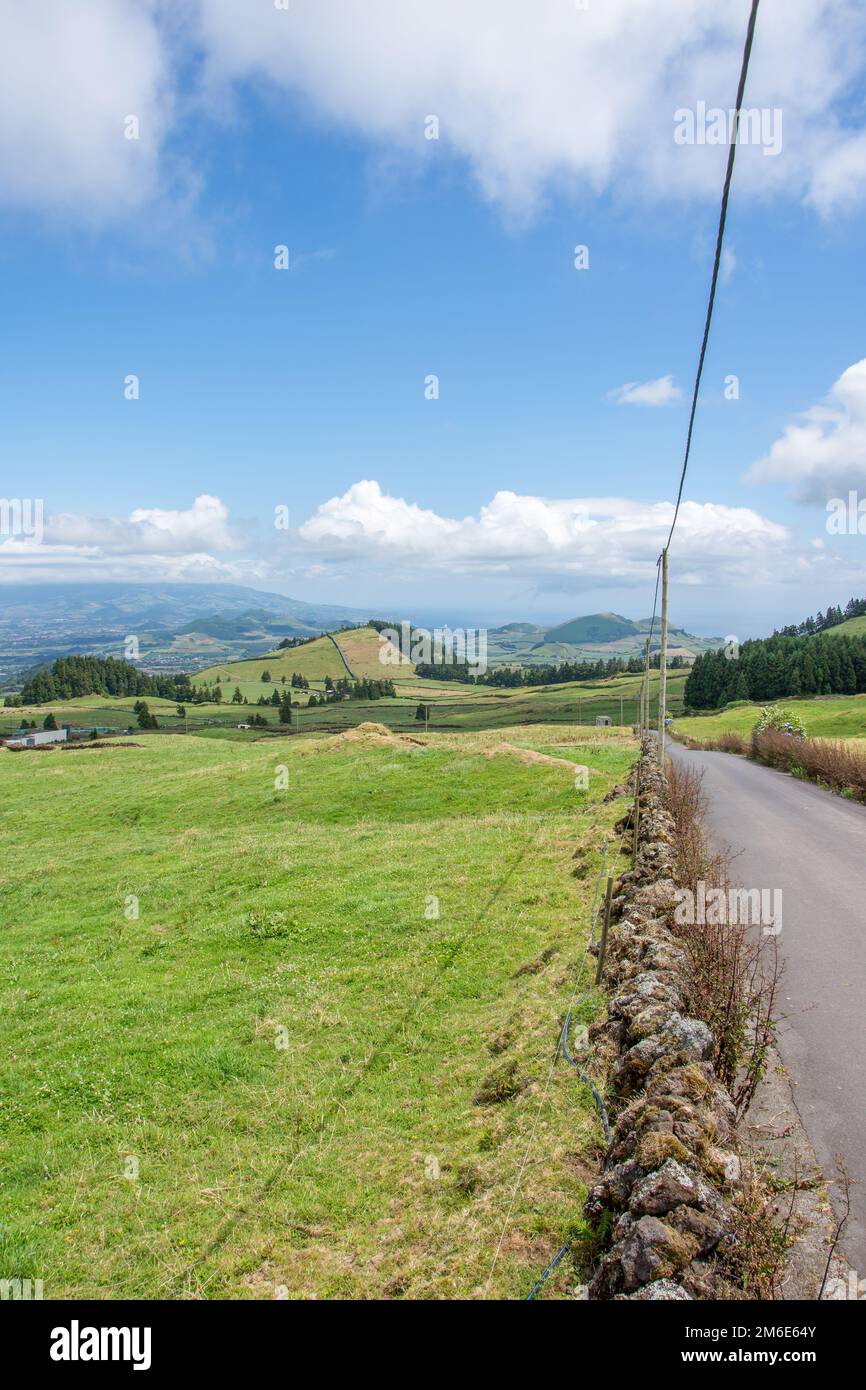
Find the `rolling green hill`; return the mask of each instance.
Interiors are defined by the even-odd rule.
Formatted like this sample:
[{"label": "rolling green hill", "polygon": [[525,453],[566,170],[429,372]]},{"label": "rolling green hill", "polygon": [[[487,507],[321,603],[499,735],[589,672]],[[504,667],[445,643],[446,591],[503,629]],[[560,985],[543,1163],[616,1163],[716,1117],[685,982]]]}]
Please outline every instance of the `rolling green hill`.
[{"label": "rolling green hill", "polygon": [[607,643],[638,633],[639,629],[637,624],[615,613],[599,613],[573,619],[557,627],[546,630],[546,642],[564,642],[577,645]]},{"label": "rolling green hill", "polygon": [[866,635],[866,615],[862,615],[847,620],[825,630],[826,635],[851,637]]},{"label": "rolling green hill", "polygon": [[247,641],[260,641],[270,635],[273,640],[274,633],[284,636],[319,635],[321,627],[296,619],[290,621],[278,619],[266,610],[259,609],[240,614],[216,614],[211,617],[197,618],[177,630],[176,636],[197,633],[231,642]]},{"label": "rolling green hill", "polygon": [[[262,672],[269,671],[274,683],[280,683],[283,676],[289,681],[293,672],[302,675],[317,689],[323,687],[326,675],[334,681],[348,676],[347,670],[333,641],[328,637],[321,637],[298,647],[272,651],[247,660],[216,664],[198,672],[193,677],[194,684],[210,684],[217,680],[228,697],[237,684],[250,701],[274,689],[261,681]],[[356,678],[403,681],[414,678],[414,666],[408,662],[401,665],[384,664],[379,660],[383,645],[375,629],[366,627],[335,633],[334,637]]]},{"label": "rolling green hill", "polygon": [[[633,621],[614,613],[598,613],[575,618],[551,628],[533,624],[516,622],[488,630],[488,659],[492,667],[515,664],[546,665],[575,661],[593,662],[617,658],[627,661],[631,656],[643,660],[645,648],[645,635],[649,632],[650,620]],[[722,644],[722,638],[696,636],[672,624],[669,630],[671,655],[680,655],[689,660],[704,651],[718,649]],[[658,650],[659,640],[658,617],[654,626],[653,651]]]}]

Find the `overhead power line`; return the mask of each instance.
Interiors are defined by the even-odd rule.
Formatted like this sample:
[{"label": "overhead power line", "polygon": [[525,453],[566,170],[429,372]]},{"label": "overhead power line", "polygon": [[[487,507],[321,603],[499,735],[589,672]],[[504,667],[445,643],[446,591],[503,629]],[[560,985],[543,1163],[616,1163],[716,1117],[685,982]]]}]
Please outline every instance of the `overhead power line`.
[{"label": "overhead power line", "polygon": [[669,548],[678,517],[689,460],[701,381],[710,332],[723,247],[729,197],[736,155],[740,118],[760,0],[752,0],[737,93],[733,131],[731,137],[720,214],[712,277],[703,336],[695,381],[684,457],[674,515],[665,548]]}]

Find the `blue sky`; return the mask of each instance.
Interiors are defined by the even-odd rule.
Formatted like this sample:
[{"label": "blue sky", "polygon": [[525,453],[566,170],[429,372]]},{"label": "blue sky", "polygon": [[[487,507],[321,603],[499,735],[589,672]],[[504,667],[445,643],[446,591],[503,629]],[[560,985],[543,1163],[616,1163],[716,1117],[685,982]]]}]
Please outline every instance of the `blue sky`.
[{"label": "blue sky", "polygon": [[[0,536],[2,580],[224,579],[306,598],[466,620],[553,619],[605,607],[642,617],[651,606],[654,564],[680,467],[718,211],[724,149],[668,149],[672,105],[635,147],[628,93],[644,84],[654,113],[667,97],[623,62],[593,104],[586,146],[605,146],[604,125],[619,113],[620,131],[608,157],[546,149],[532,107],[539,79],[505,51],[498,56],[512,107],[475,73],[466,91],[426,72],[408,70],[367,90],[307,14],[260,17],[298,26],[274,70],[275,28],[263,32],[261,53],[236,56],[230,41],[240,11],[222,3],[216,29],[189,4],[186,25],[170,30],[162,6],[143,6],[162,52],[156,75],[119,61],[119,89],[84,138],[93,155],[55,198],[59,175],[48,156],[41,186],[21,170],[23,151],[0,150],[10,173],[0,224],[5,329],[0,354],[6,497],[44,497],[47,531],[40,544]],[[746,146],[738,152],[727,247],[686,495],[695,508],[672,551],[674,617],[697,630],[748,634],[865,591],[866,537],[826,535],[826,502],[846,487],[866,498],[866,383],[855,369],[865,356],[862,114],[841,79],[835,102],[799,113],[788,100],[786,146],[776,159]],[[782,33],[779,4],[765,0],[752,100],[774,104],[796,88],[809,53],[811,15],[774,59],[771,40]],[[734,90],[747,5],[735,4],[726,29],[707,28],[702,62],[670,97]],[[129,151],[101,148],[116,114],[138,109],[160,133],[138,169],[112,163]],[[618,403],[616,388],[671,377],[673,398],[659,406]],[[476,37],[457,6],[439,36],[445,58],[472,50]],[[90,17],[122,49],[124,17],[110,0],[95,0]],[[64,66],[63,49],[32,36],[28,62]],[[628,505],[584,509],[575,532],[569,499],[624,499]],[[811,5],[840,27],[854,18],[847,4]],[[853,75],[865,54],[854,29],[843,46]],[[441,139],[423,139],[424,115],[442,107]],[[822,414],[805,420],[847,371],[846,385]],[[274,507],[290,508],[292,531],[274,532]],[[23,26],[21,8],[2,0],[0,19]],[[87,33],[75,62],[87,65],[99,34]],[[275,245],[289,245],[290,271],[274,270]],[[401,25],[393,6],[377,4],[380,25]],[[140,399],[123,398],[126,374],[139,375]],[[589,270],[574,269],[575,244],[589,246]],[[740,399],[725,400],[724,378],[738,375]],[[440,399],[425,400],[425,377],[439,376]],[[530,500],[488,510],[497,493]],[[777,447],[757,480],[743,476]],[[538,157],[511,159],[531,138]],[[37,164],[47,137],[31,131]]]}]

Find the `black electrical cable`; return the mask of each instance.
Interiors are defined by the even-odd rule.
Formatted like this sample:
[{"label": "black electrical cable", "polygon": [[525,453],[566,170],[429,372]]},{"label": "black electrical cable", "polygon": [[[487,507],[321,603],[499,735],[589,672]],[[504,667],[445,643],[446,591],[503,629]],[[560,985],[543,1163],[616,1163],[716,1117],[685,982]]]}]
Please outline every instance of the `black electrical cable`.
[{"label": "black electrical cable", "polygon": [[752,0],[736,100],[734,125],[729,148],[726,174],[723,191],[713,271],[704,330],[691,407],[686,446],[674,516],[665,549],[669,548],[678,517],[689,459],[701,380],[708,343],[721,260],[728,204],[737,147],[740,117],[760,0]]}]

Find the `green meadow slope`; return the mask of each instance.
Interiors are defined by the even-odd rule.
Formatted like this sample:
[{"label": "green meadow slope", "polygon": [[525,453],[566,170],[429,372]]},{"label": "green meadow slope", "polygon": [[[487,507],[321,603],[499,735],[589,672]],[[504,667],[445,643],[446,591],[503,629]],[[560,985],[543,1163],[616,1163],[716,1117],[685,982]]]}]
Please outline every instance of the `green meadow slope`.
[{"label": "green meadow slope", "polygon": [[[791,710],[805,726],[808,734],[818,738],[857,739],[866,738],[866,695],[830,696],[813,699],[781,698],[777,703]],[[748,735],[759,718],[762,706],[755,704],[745,704],[713,714],[690,717],[677,716],[674,725],[675,731],[697,739],[712,739],[724,732],[733,731]]]},{"label": "green meadow slope", "polygon": [[[284,675],[288,682],[294,672],[303,675],[311,684],[312,688],[321,689],[328,676],[334,681],[347,676],[347,670],[333,641],[328,637],[322,637],[296,648],[278,650],[247,660],[211,666],[195,673],[193,679],[196,684],[220,683],[226,696],[230,696],[237,684],[249,700],[269,692],[261,680],[262,673],[268,671],[277,684]],[[414,677],[414,667],[408,662],[399,665],[383,664],[379,657],[383,645],[377,632],[371,628],[359,628],[333,634],[356,678],[403,680]]]},{"label": "green meadow slope", "polygon": [[[622,811],[602,798],[635,756],[628,736],[558,726],[410,739],[362,731],[320,740],[271,739],[256,743],[150,734],[136,746],[15,754],[0,749],[4,929],[0,941],[4,1045],[0,1066],[0,1244],[4,1271],[45,1280],[45,1297],[478,1297],[485,1287],[528,1139],[537,1123],[535,1159],[526,1170],[489,1291],[497,1297],[522,1297],[564,1238],[581,1230],[581,1204],[603,1143],[593,1102],[570,1068],[558,1067],[544,1092],[551,1055],[586,941],[601,839]],[[563,1294],[581,1271],[564,1261],[546,1289]],[[574,762],[593,769],[588,790],[575,790]],[[590,1021],[599,1003],[590,996],[577,1021]]]},{"label": "green meadow slope", "polygon": [[852,637],[866,635],[866,615],[861,615],[847,620],[842,623],[826,629],[826,635]]}]

